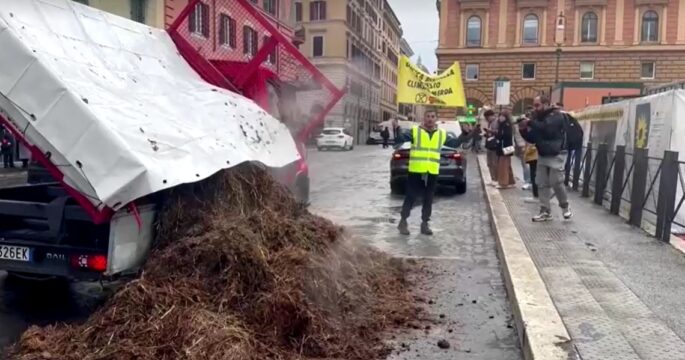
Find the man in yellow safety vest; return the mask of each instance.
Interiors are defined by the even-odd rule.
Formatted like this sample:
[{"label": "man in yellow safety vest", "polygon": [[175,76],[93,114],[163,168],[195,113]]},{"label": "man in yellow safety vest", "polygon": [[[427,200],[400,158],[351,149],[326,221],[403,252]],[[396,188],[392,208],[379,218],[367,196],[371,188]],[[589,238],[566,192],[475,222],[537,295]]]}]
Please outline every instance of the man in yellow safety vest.
[{"label": "man in yellow safety vest", "polygon": [[408,169],[408,173],[406,194],[401,212],[401,219],[398,226],[399,232],[404,235],[409,235],[407,219],[418,196],[423,196],[421,234],[432,235],[433,233],[429,226],[432,209],[433,197],[440,168],[441,149],[445,143],[447,135],[445,130],[437,128],[437,112],[431,109],[426,111],[421,125],[413,127],[411,133],[411,145]]}]

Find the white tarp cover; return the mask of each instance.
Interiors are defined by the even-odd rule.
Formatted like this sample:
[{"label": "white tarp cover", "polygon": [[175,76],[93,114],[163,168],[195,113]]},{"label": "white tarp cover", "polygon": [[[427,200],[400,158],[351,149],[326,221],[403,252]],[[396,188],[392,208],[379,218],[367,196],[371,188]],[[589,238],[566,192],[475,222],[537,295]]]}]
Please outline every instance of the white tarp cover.
[{"label": "white tarp cover", "polygon": [[25,135],[28,141],[43,151],[51,153],[51,161],[63,171],[66,181],[85,195],[98,207],[108,206],[117,210],[131,201],[156,191],[205,178],[220,170],[247,161],[259,161],[270,167],[280,167],[299,159],[297,148],[287,128],[248,99],[205,83],[179,54],[167,32],[66,0],[0,0],[0,109]]}]

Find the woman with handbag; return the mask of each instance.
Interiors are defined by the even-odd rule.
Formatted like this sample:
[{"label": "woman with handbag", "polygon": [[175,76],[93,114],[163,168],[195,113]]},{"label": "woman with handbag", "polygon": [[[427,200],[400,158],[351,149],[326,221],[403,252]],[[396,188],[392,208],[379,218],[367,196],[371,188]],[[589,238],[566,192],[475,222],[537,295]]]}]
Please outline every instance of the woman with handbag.
[{"label": "woman with handbag", "polygon": [[505,113],[499,113],[496,139],[498,143],[497,152],[497,178],[498,182],[497,189],[503,189],[512,188],[515,184],[515,180],[511,166],[511,159],[514,154],[515,150],[513,139],[513,127],[512,120],[509,114]]}]

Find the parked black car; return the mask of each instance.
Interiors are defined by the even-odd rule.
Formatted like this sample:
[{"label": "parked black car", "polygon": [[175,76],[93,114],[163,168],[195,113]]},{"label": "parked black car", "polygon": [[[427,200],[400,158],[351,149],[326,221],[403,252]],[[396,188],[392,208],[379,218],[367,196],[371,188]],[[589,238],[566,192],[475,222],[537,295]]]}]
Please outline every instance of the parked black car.
[{"label": "parked black car", "polygon": [[[438,178],[438,185],[449,186],[453,187],[458,194],[464,194],[467,189],[466,173],[467,165],[466,156],[459,150],[460,142],[458,136],[451,132],[447,132],[448,137],[445,145],[441,150],[441,157],[440,172]],[[403,194],[405,191],[408,172],[409,152],[411,146],[410,142],[405,142],[396,147],[392,155],[390,162],[390,181],[391,193],[396,194]]]}]

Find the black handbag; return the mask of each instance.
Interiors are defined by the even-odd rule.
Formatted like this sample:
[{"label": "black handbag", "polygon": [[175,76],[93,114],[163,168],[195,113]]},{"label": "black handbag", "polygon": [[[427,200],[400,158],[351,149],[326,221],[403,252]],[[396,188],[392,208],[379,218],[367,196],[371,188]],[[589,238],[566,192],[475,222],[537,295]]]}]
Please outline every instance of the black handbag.
[{"label": "black handbag", "polygon": [[498,148],[498,141],[495,136],[491,136],[487,138],[486,137],[485,148],[489,150],[497,150]]}]

